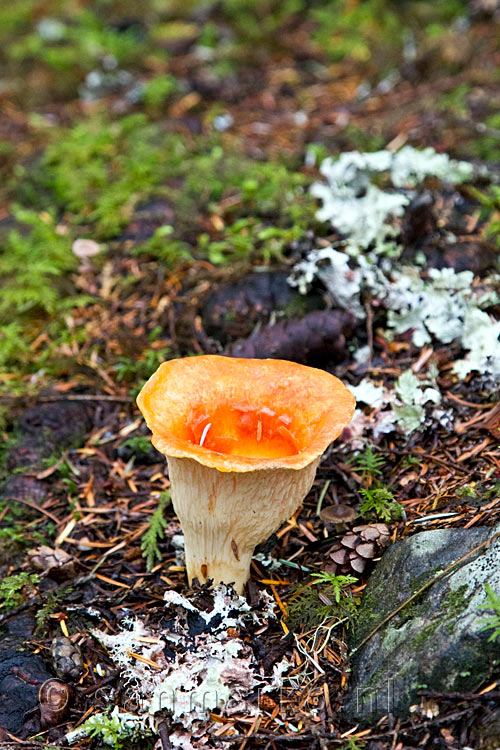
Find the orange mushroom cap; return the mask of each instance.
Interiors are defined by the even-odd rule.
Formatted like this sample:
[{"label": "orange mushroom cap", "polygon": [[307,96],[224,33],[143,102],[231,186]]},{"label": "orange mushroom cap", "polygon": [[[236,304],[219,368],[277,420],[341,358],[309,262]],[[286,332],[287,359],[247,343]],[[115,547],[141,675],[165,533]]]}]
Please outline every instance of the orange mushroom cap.
[{"label": "orange mushroom cap", "polygon": [[163,363],[142,388],[136,401],[153,434],[152,441],[156,448],[167,456],[191,458],[205,466],[228,472],[244,472],[270,468],[302,469],[319,456],[351,420],[355,406],[355,398],[338,378],[324,371],[288,361],[273,359],[242,359],[211,355],[174,359]]}]

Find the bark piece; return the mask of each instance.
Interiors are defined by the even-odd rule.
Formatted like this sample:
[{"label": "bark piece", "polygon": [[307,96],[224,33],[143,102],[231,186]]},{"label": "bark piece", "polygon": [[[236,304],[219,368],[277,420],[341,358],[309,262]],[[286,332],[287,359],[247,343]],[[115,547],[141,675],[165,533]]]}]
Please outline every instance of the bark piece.
[{"label": "bark piece", "polygon": [[231,340],[248,337],[257,324],[266,324],[274,312],[286,312],[292,309],[307,312],[320,307],[321,301],[319,297],[312,295],[302,296],[288,284],[289,270],[259,272],[248,274],[236,282],[225,284],[209,294],[204,301],[201,311],[201,316],[205,332],[225,345]]},{"label": "bark piece", "polygon": [[342,361],[347,357],[346,339],[354,330],[355,320],[350,314],[335,310],[311,312],[302,318],[284,321],[257,331],[248,338],[234,343],[226,348],[224,354],[234,357],[247,358],[272,358],[289,360],[304,364],[316,364]]}]

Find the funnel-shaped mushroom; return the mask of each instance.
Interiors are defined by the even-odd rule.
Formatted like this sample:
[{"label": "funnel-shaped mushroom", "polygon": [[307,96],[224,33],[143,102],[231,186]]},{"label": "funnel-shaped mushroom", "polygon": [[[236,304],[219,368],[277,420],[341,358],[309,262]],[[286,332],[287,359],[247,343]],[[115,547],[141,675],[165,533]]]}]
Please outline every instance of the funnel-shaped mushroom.
[{"label": "funnel-shaped mushroom", "polygon": [[173,360],[162,364],[140,391],[137,401],[151,431],[153,445],[167,456],[173,504],[184,531],[187,572],[189,580],[233,583],[240,594],[249,575],[251,559],[255,546],[265,540],[296,511],[312,485],[321,454],[351,420],[355,403],[352,394],[337,378],[324,371],[281,360],[236,359],[211,355]]}]

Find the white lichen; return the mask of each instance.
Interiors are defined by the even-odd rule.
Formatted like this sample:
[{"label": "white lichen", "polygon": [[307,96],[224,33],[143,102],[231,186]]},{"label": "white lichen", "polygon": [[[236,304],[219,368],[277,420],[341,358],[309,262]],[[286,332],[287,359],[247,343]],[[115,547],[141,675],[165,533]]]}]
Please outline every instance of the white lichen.
[{"label": "white lichen", "polygon": [[[401,249],[396,240],[401,228],[400,220],[417,187],[429,176],[451,184],[464,182],[474,177],[475,169],[469,162],[452,160],[447,154],[439,154],[433,148],[418,149],[406,146],[395,152],[385,150],[372,153],[344,152],[337,159],[326,158],[319,169],[326,181],[314,183],[310,190],[323,202],[317,213],[317,219],[330,223],[344,238],[336,244],[314,250],[296,265],[288,282],[305,294],[315,278],[319,278],[325,286],[332,304],[348,311],[360,319],[365,318],[364,299],[368,297],[386,309],[389,334],[411,333],[413,343],[417,348],[436,341],[446,344],[458,342],[467,353],[465,357],[455,362],[453,370],[461,379],[474,371],[496,378],[500,377],[500,358],[499,323],[488,315],[483,309],[499,301],[491,286],[498,278],[490,280],[490,288],[484,289],[474,283],[474,277],[471,271],[455,272],[453,268],[429,269],[428,279],[423,279],[418,268],[401,266],[396,259]],[[355,360],[362,363],[370,353],[365,351]],[[417,419],[418,404],[414,404],[413,425]]]},{"label": "white lichen", "polygon": [[489,285],[473,284],[474,277],[471,271],[455,272],[453,268],[429,269],[427,279],[422,279],[418,267],[395,264],[386,270],[363,256],[354,259],[330,246],[311,251],[305,260],[297,264],[290,282],[304,292],[316,276],[325,284],[332,303],[362,319],[364,315],[363,294],[387,310],[387,324],[390,334],[401,334],[410,331],[414,346],[421,347],[434,341],[446,344],[458,342],[468,354],[454,364],[454,371],[461,379],[474,370],[495,377],[500,377],[500,359],[499,324],[481,309],[498,302],[498,296],[492,287],[499,278],[492,278]]},{"label": "white lichen", "polygon": [[[356,409],[353,419],[348,428],[345,437],[350,438],[351,448],[358,449],[363,448],[363,437],[370,436],[377,439],[383,434],[399,430],[408,436],[426,424],[428,417],[427,404],[441,404],[441,393],[435,386],[435,374],[431,367],[428,377],[420,380],[411,370],[405,371],[395,382],[392,388],[376,384],[368,378],[363,379],[357,386],[348,386],[358,403],[371,407],[372,412],[368,415],[361,409]],[[432,413],[431,417],[438,419],[440,415]]]},{"label": "white lichen", "polygon": [[498,380],[500,376],[500,321],[496,321],[485,312],[472,305],[467,311],[465,315],[461,340],[463,348],[469,351],[465,358],[457,361],[454,365],[454,372],[461,378],[465,378],[470,372],[475,371],[490,374]]},{"label": "white lichen", "polygon": [[[397,254],[399,249],[396,238],[399,233],[398,221],[404,214],[406,206],[410,203],[413,189],[428,177],[433,177],[452,184],[460,183],[471,179],[474,173],[474,167],[468,162],[451,160],[447,154],[439,154],[433,148],[417,149],[408,145],[396,152],[386,150],[370,153],[363,153],[356,151],[344,152],[335,160],[329,156],[321,163],[320,171],[326,181],[313,183],[310,192],[323,203],[316,215],[318,220],[328,222],[344,237],[347,251],[352,254],[371,249],[377,254]],[[379,182],[384,179],[388,186],[384,189],[374,183],[374,177]]]},{"label": "white lichen", "polygon": [[[259,607],[251,609],[245,599],[223,584],[210,591],[212,605],[207,612],[176,591],[167,591],[164,597],[169,613],[169,628],[162,629],[144,625],[139,619],[123,619],[124,628],[116,634],[109,634],[98,630],[93,633],[107,649],[112,660],[119,668],[126,688],[125,697],[137,705],[137,715],[134,720],[145,727],[155,727],[162,713],[168,712],[172,723],[172,746],[187,748],[200,746],[186,739],[185,729],[190,735],[208,736],[214,727],[210,712],[216,710],[225,717],[243,712],[247,715],[258,715],[259,707],[250,697],[255,688],[277,689],[282,685],[282,675],[291,667],[285,658],[276,664],[272,676],[266,678],[261,674],[252,649],[239,634],[252,620],[259,628],[274,617],[274,599],[263,591]],[[122,731],[116,722],[124,723],[125,713],[98,716],[97,724],[112,732]],[[95,723],[82,725],[79,734],[71,736],[72,742],[94,731]],[[127,721],[133,725],[132,714],[127,714]]]},{"label": "white lichen", "polygon": [[386,388],[382,385],[377,385],[372,381],[365,377],[357,386],[348,385],[349,389],[354,396],[357,402],[361,402],[372,407],[380,407],[388,403],[390,397]]},{"label": "white lichen", "polygon": [[411,370],[406,370],[398,379],[395,384],[395,391],[397,398],[391,405],[396,418],[396,422],[403,432],[408,435],[417,430],[424,424],[426,416],[424,405],[430,402],[435,404],[439,404],[441,400],[441,394],[436,388],[430,387],[425,387],[426,383],[421,383]]},{"label": "white lichen", "polygon": [[457,184],[472,180],[474,174],[474,167],[470,162],[454,160],[444,153],[438,153],[431,147],[420,149],[409,146],[405,146],[393,154],[391,165],[391,179],[394,187],[415,187],[429,177],[434,177],[446,183]]}]

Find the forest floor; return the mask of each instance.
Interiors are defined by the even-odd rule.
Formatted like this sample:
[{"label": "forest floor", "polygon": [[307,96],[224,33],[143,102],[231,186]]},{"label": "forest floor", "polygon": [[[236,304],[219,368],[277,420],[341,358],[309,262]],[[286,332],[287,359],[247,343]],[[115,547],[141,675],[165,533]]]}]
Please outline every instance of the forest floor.
[{"label": "forest floor", "polygon": [[[500,11],[493,2],[171,2],[25,0],[0,9],[0,424],[3,486],[0,489],[0,679],[14,679],[8,729],[0,718],[0,747],[57,747],[90,717],[117,707],[132,711],[122,673],[94,631],[117,635],[125,617],[138,617],[149,629],[163,628],[166,588],[195,598],[201,609],[209,607],[206,591],[188,592],[163,457],[150,444],[148,431],[134,401],[144,382],[164,359],[213,352],[282,357],[326,368],[353,387],[370,378],[385,393],[399,383],[401,404],[412,407],[416,423],[372,434],[384,406],[364,402],[355,428],[327,452],[305,504],[252,563],[249,599],[263,617],[240,626],[257,671],[270,675],[284,657],[291,665],[280,692],[248,693],[256,710],[231,715],[212,709],[209,732],[195,747],[487,748],[481,730],[493,710],[484,699],[450,694],[435,698],[432,711],[424,703],[408,721],[387,716],[371,727],[351,726],[341,714],[349,674],[348,626],[382,545],[381,541],[361,565],[358,557],[332,570],[333,555],[347,530],[378,526],[393,542],[423,529],[490,526],[500,523],[500,425],[496,377],[474,370],[459,379],[453,365],[464,356],[464,347],[450,335],[416,344],[410,330],[388,332],[388,310],[370,292],[361,296],[364,315],[347,320],[319,279],[300,297],[285,280],[310,251],[343,240],[331,223],[319,219],[317,202],[309,190],[325,157],[352,151],[429,147],[472,163],[480,176],[451,187],[432,179],[418,193],[431,197],[426,209],[413,200],[400,228],[402,260],[415,265],[417,255],[424,261],[417,267],[425,281],[430,267],[472,272],[471,289],[493,288],[498,267],[500,192]],[[3,669],[1,659],[21,647],[39,657],[52,676],[57,659],[51,651],[55,637],[67,637],[79,650],[73,671],[67,666],[58,672],[71,687],[69,708],[40,725],[39,709],[32,710],[42,678],[28,661]],[[166,719],[157,735],[125,740],[97,732],[97,739],[79,738],[74,747],[170,747],[169,733],[176,730]],[[403,402],[401,376],[410,371],[439,394],[440,416],[430,403]],[[338,503],[354,507],[357,518],[343,527],[329,521],[325,509]],[[315,586],[312,572],[354,576],[341,582],[340,605],[332,598],[331,580]],[[324,313],[319,339],[311,347],[304,319],[315,311]],[[258,592],[266,590],[274,602],[275,618],[264,615]],[[500,675],[493,672],[483,687],[495,688]],[[499,319],[496,300],[483,307]]]}]

